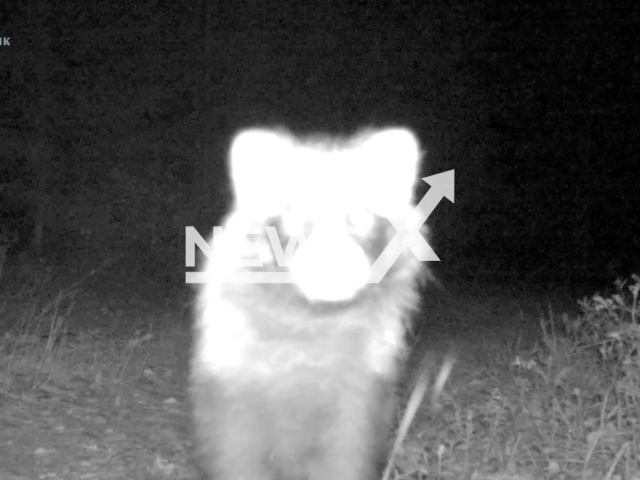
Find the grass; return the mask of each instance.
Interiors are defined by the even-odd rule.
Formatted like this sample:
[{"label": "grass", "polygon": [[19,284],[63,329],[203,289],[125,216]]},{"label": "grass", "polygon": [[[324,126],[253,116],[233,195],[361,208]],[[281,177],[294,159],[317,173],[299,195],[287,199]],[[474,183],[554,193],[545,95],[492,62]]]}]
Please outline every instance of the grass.
[{"label": "grass", "polygon": [[[556,313],[551,305],[542,310],[496,293],[451,296],[445,301],[424,306],[431,319],[426,347],[434,357],[442,359],[449,342],[457,346],[457,361],[449,376],[450,361],[431,367],[416,388],[438,393],[421,402],[388,476],[392,479],[640,479],[640,332],[638,306],[639,277],[635,276],[608,294],[581,300],[579,315]],[[185,395],[189,344],[189,324],[177,310],[143,308],[136,311],[113,311],[96,306],[86,309],[87,293],[78,284],[48,296],[41,285],[2,299],[0,318],[6,327],[0,343],[0,478],[101,479],[196,479],[189,457],[188,409]],[[442,390],[442,379],[450,377]]]},{"label": "grass", "polygon": [[[566,314],[556,315],[551,308],[540,316],[535,341],[526,341],[521,331],[510,337],[505,327],[494,333],[490,328],[481,335],[476,332],[477,344],[460,336],[464,358],[460,358],[447,389],[441,399],[442,407],[437,417],[431,418],[428,426],[414,425],[414,438],[406,447],[406,458],[395,478],[431,478],[518,479],[565,478],[610,480],[640,478],[640,327],[638,323],[638,294],[640,278],[635,275],[628,284],[618,283],[616,291],[609,296],[596,295],[580,302],[581,313],[573,317]],[[475,307],[475,315],[467,314],[468,319],[488,325],[483,307],[491,312],[491,301]],[[505,308],[509,301],[501,301],[501,308]]]}]

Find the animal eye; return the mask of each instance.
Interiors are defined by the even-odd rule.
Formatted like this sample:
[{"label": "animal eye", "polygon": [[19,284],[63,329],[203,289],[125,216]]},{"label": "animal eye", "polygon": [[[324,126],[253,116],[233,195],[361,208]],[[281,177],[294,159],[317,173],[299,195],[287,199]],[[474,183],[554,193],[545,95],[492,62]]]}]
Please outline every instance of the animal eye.
[{"label": "animal eye", "polygon": [[307,220],[305,217],[304,213],[299,210],[295,209],[288,209],[282,216],[282,225],[286,234],[292,236],[302,234],[304,231]]}]

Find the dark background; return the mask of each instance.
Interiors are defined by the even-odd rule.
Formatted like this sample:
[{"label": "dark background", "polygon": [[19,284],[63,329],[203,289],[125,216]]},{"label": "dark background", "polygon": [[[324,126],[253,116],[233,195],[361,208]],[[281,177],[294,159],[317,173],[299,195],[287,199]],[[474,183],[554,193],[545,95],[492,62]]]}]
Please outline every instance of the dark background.
[{"label": "dark background", "polygon": [[283,125],[298,133],[323,131],[346,134],[365,126],[405,125],[416,130],[428,152],[423,169],[424,176],[456,169],[456,204],[444,200],[429,221],[433,231],[431,243],[442,261],[434,269],[446,285],[471,281],[495,285],[520,284],[548,288],[571,285],[575,294],[610,283],[616,274],[639,270],[638,164],[640,152],[640,8],[635,1],[545,1],[487,2],[454,0],[425,2],[170,2],[160,0],[137,2],[28,2],[0,7],[0,36],[11,38],[0,52],[0,218],[10,250],[7,265],[26,263],[24,252],[52,265],[64,285],[101,266],[107,276],[102,283],[167,295],[184,290],[184,227],[192,225],[204,232],[218,222],[230,199],[225,168],[227,144],[236,130],[251,125]]}]

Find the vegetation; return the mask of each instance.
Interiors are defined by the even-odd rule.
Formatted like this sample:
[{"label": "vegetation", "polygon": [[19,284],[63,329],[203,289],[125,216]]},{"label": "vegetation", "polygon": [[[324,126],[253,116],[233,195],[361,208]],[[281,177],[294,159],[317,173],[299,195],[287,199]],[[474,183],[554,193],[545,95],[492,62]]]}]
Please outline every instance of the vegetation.
[{"label": "vegetation", "polygon": [[[0,278],[0,478],[191,479],[185,381],[189,345],[188,292],[184,285],[184,232],[187,225],[209,233],[230,201],[225,166],[227,143],[237,129],[254,124],[281,124],[301,132],[350,132],[365,125],[405,124],[415,129],[426,146],[425,175],[456,169],[456,205],[443,204],[429,217],[433,247],[442,260],[435,276],[454,292],[447,296],[427,291],[423,328],[436,355],[449,340],[458,345],[458,358],[436,413],[424,408],[419,411],[390,478],[637,479],[639,475],[638,278],[634,277],[614,292],[593,297],[613,270],[626,276],[638,269],[637,167],[640,148],[640,115],[637,34],[640,12],[635,2],[549,1],[485,2],[453,0],[390,2],[171,2],[152,0],[130,3],[69,1],[24,3],[0,10]],[[557,300],[586,296],[578,310]]]},{"label": "vegetation", "polygon": [[[470,300],[456,295],[456,319],[445,328],[435,329],[428,348],[437,359],[447,338],[454,338],[458,348],[457,361],[437,406],[423,401],[388,478],[437,479],[538,479],[542,478],[633,479],[639,476],[640,335],[638,298],[640,277],[634,275],[628,282],[618,282],[616,291],[580,300],[580,313],[575,315],[539,312],[539,327],[534,331],[527,319],[533,310],[520,302],[491,295]],[[1,315],[20,319],[0,340],[0,438],[10,455],[1,470],[28,478],[126,478],[187,479],[194,474],[190,461],[185,376],[189,343],[189,321],[176,321],[177,312],[145,312],[137,326],[128,323],[136,310],[132,307],[102,327],[80,330],[73,327],[79,315],[77,299],[81,285],[45,299],[33,293],[28,298],[4,297]],[[431,315],[447,315],[452,306],[430,308]]]}]

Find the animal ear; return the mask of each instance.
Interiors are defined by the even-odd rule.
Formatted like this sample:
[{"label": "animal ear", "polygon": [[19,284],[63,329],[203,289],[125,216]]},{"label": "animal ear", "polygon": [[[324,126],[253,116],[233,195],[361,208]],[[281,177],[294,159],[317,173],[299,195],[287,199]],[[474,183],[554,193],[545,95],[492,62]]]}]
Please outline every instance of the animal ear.
[{"label": "animal ear", "polygon": [[237,206],[253,210],[257,207],[265,207],[264,202],[273,202],[277,200],[284,187],[288,169],[291,165],[293,146],[293,140],[290,135],[275,130],[259,129],[252,129],[239,132],[232,141],[229,157],[231,177],[234,187]]},{"label": "animal ear", "polygon": [[373,133],[365,142],[363,146],[366,150],[368,174],[372,176],[373,184],[377,187],[379,194],[384,193],[385,201],[397,205],[401,204],[406,205],[412,203],[414,186],[416,179],[422,154],[418,140],[411,131],[401,128],[390,128]]}]

